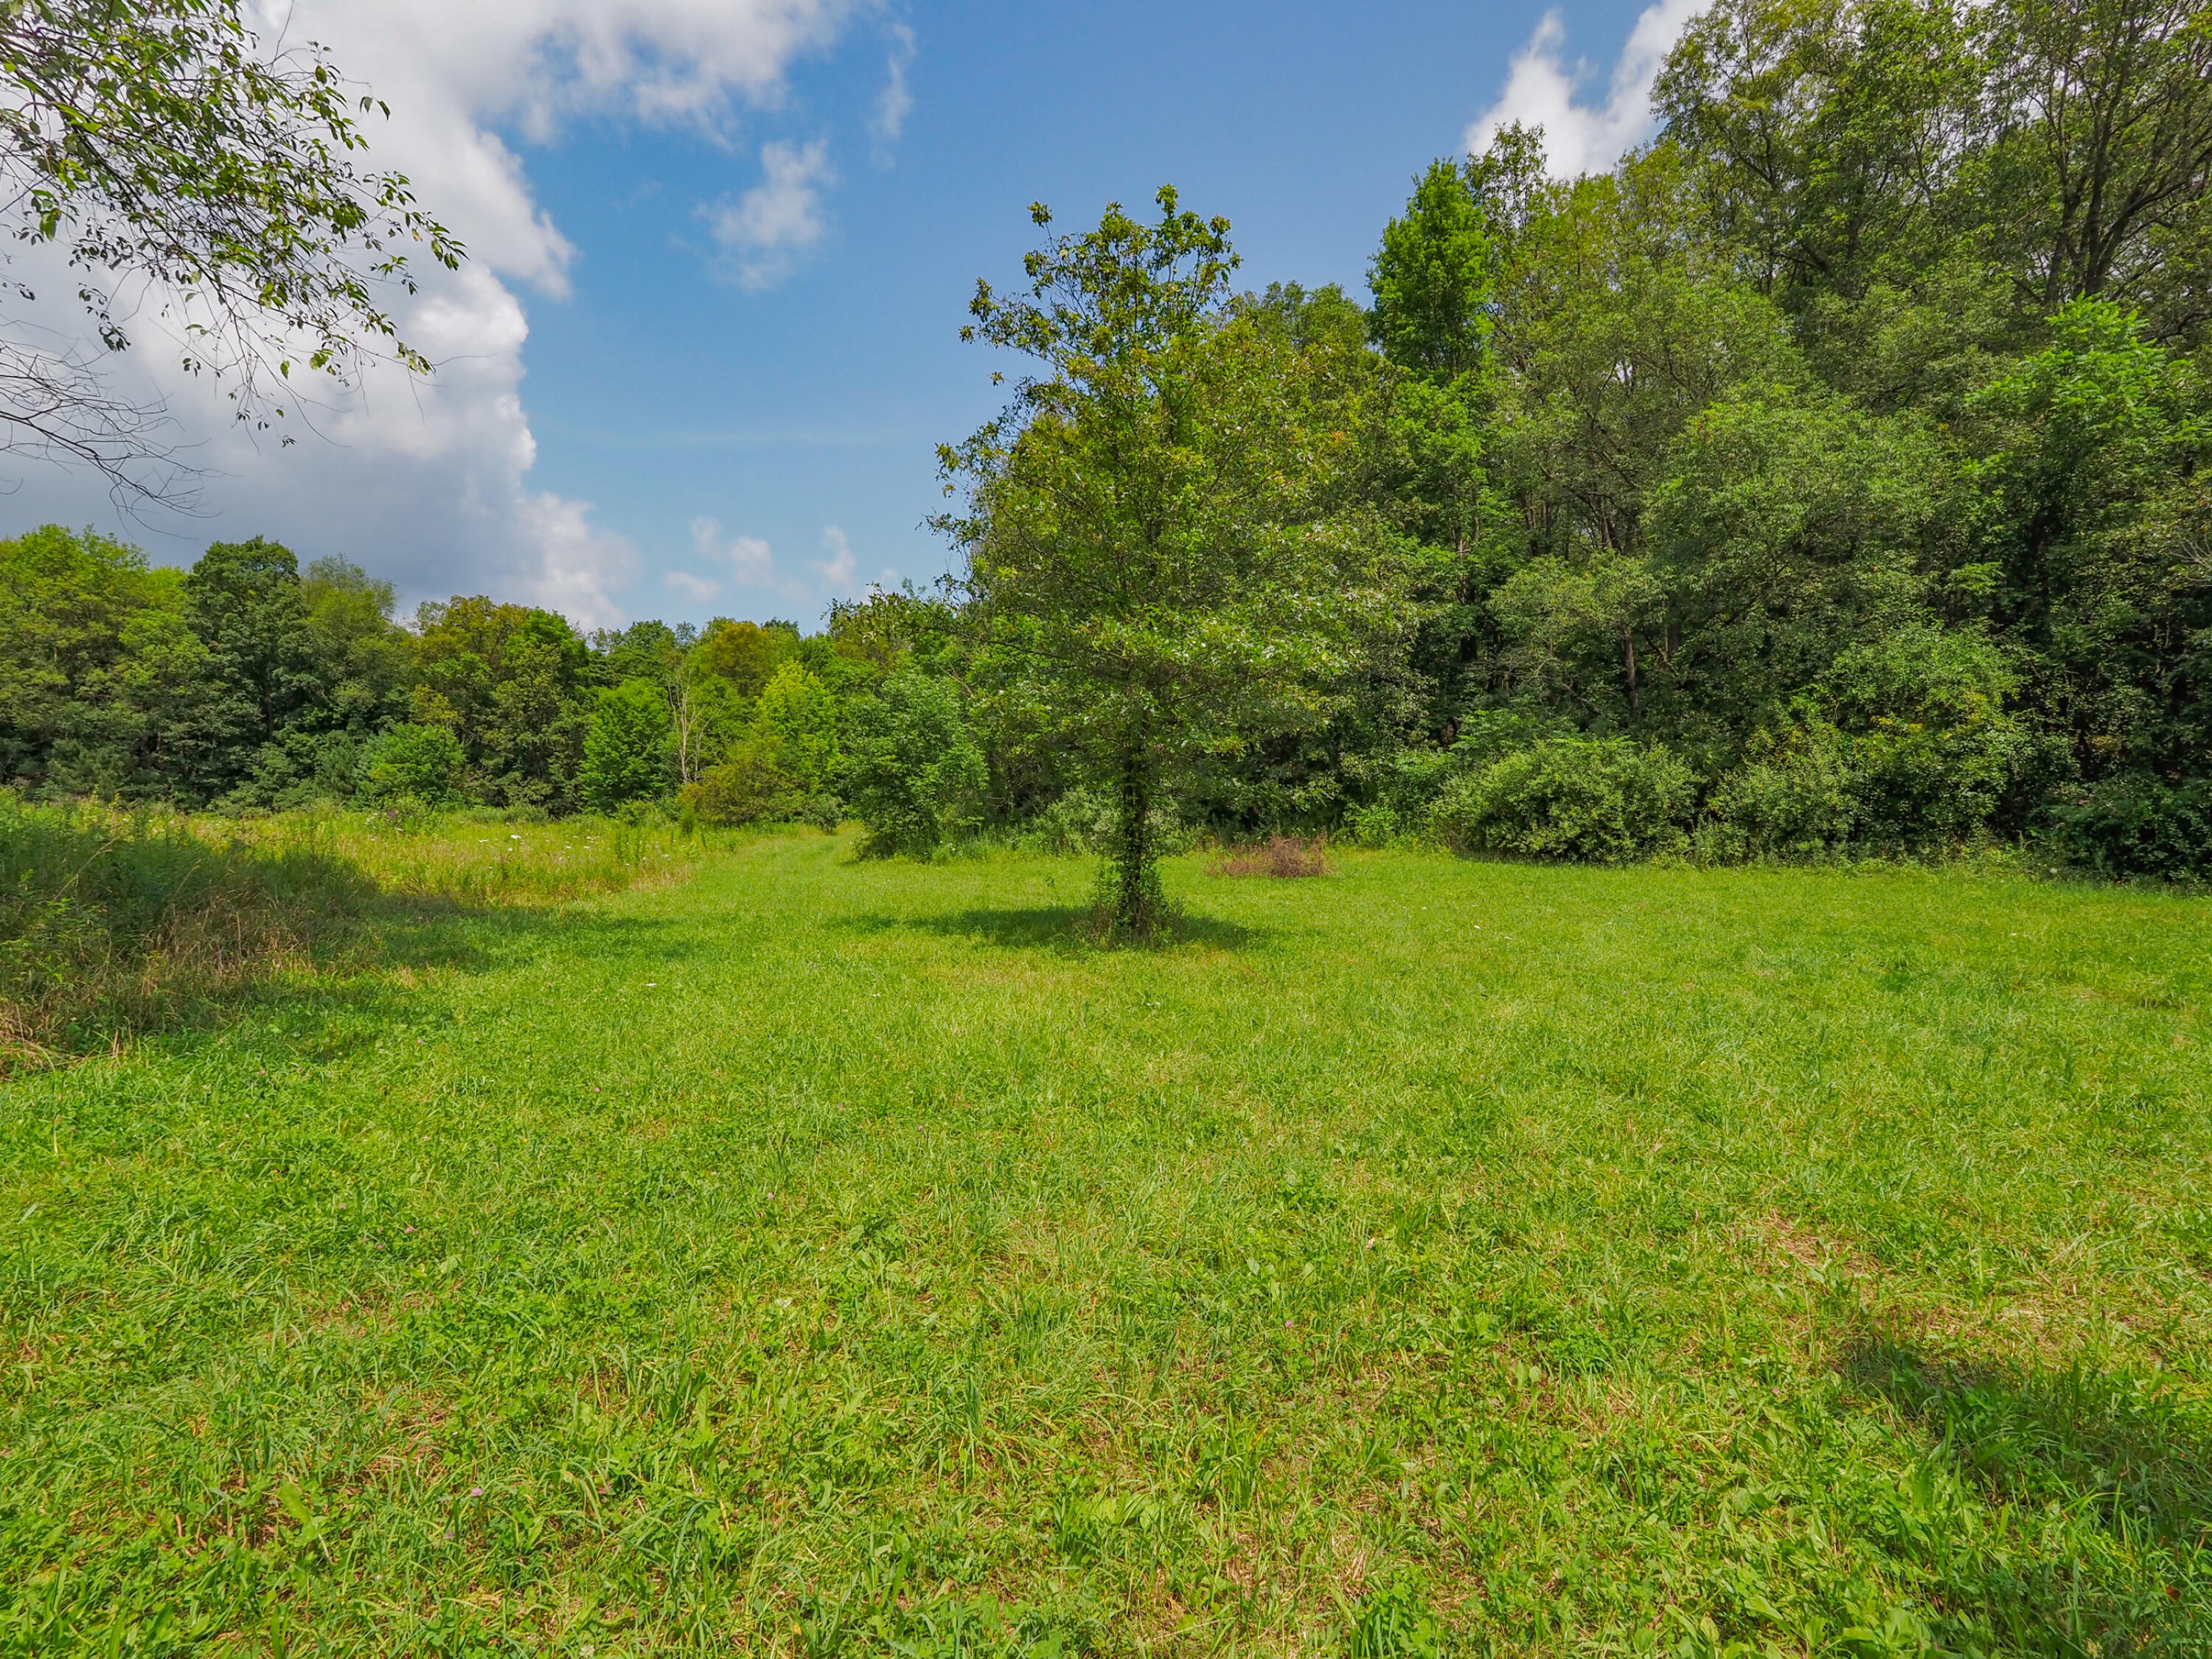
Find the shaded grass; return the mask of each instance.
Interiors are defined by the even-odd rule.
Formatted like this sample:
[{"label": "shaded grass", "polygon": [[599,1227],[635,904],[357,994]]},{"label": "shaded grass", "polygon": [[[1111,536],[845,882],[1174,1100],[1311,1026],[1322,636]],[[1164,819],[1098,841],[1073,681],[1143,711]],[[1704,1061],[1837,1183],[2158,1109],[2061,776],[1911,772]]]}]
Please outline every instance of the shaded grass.
[{"label": "shaded grass", "polygon": [[1084,872],[1045,860],[884,866],[811,837],[732,843],[680,888],[429,918],[351,977],[262,988],[231,1025],[11,1086],[0,1109],[0,1639],[26,1651],[679,1652],[2204,1653],[2208,1647],[2212,1245],[2203,901],[1940,872],[1573,871],[1348,853],[1328,882],[1214,883],[1178,864],[1170,893],[1215,927],[1151,953],[1077,948]]},{"label": "shaded grass", "polygon": [[198,819],[156,811],[127,813],[93,806],[33,805],[0,790],[0,1069],[46,1064],[119,1045],[143,1031],[174,1029],[219,1014],[251,988],[284,979],[361,971],[380,959],[380,928],[419,920],[427,908],[550,902],[681,877],[708,849],[697,838],[588,817],[552,825],[514,825],[454,815],[386,823],[370,814],[326,812],[258,820]]}]

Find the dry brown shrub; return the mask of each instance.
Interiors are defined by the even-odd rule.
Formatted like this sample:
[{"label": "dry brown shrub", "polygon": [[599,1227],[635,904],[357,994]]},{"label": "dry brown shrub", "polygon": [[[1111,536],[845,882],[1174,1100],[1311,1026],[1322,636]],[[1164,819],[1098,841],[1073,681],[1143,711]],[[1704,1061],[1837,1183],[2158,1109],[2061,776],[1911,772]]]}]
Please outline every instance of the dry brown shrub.
[{"label": "dry brown shrub", "polygon": [[1262,846],[1227,852],[1213,866],[1212,874],[1227,877],[1263,876],[1285,878],[1322,876],[1327,873],[1326,838],[1277,835]]}]

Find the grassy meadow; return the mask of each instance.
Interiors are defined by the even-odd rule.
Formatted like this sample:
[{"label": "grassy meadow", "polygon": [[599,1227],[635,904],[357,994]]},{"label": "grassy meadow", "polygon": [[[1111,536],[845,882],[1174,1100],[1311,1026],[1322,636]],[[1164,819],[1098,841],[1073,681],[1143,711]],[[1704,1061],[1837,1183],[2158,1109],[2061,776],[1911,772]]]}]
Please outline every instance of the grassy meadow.
[{"label": "grassy meadow", "polygon": [[[313,853],[360,884],[345,950],[288,958],[91,1059],[18,1069],[0,1092],[0,1654],[641,1655],[2203,1655],[2212,1651],[2212,901],[2171,892],[2038,883],[2002,870],[1589,870],[1347,852],[1317,880],[1224,876],[1202,857],[1168,866],[1187,922],[1163,949],[1104,951],[1084,941],[1085,864],[1008,855],[927,866],[858,861],[852,840],[808,833],[586,850],[580,830],[456,824],[412,839],[332,827]],[[305,856],[265,838],[235,856]]]}]

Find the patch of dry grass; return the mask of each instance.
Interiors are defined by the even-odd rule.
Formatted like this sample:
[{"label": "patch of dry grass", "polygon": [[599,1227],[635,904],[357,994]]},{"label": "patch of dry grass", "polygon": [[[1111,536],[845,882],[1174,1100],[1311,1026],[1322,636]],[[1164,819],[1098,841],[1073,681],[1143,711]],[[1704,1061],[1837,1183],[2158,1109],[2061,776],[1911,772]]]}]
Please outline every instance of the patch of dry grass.
[{"label": "patch of dry grass", "polygon": [[1211,872],[1215,875],[1232,878],[1258,876],[1282,878],[1320,877],[1328,872],[1325,837],[1277,835],[1262,846],[1230,850],[1216,861]]}]

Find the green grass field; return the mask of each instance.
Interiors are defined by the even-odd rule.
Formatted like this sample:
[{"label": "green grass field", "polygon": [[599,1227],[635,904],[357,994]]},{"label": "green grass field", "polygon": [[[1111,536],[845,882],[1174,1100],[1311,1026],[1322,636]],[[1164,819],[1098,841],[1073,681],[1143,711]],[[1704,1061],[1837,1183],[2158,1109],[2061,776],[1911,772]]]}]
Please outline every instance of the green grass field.
[{"label": "green grass field", "polygon": [[0,1140],[0,1652],[361,1654],[1996,1654],[2202,1656],[2212,1650],[2212,900],[1974,872],[1559,869],[1354,853],[1319,881],[1226,880],[1191,859],[1167,872],[1189,921],[1165,949],[1103,952],[1082,941],[1086,866],[1010,857],[927,866],[856,862],[850,842],[810,835],[750,840],[702,858],[688,880],[573,901],[394,913],[369,959],[270,978],[218,1019],[3,1085]]}]

